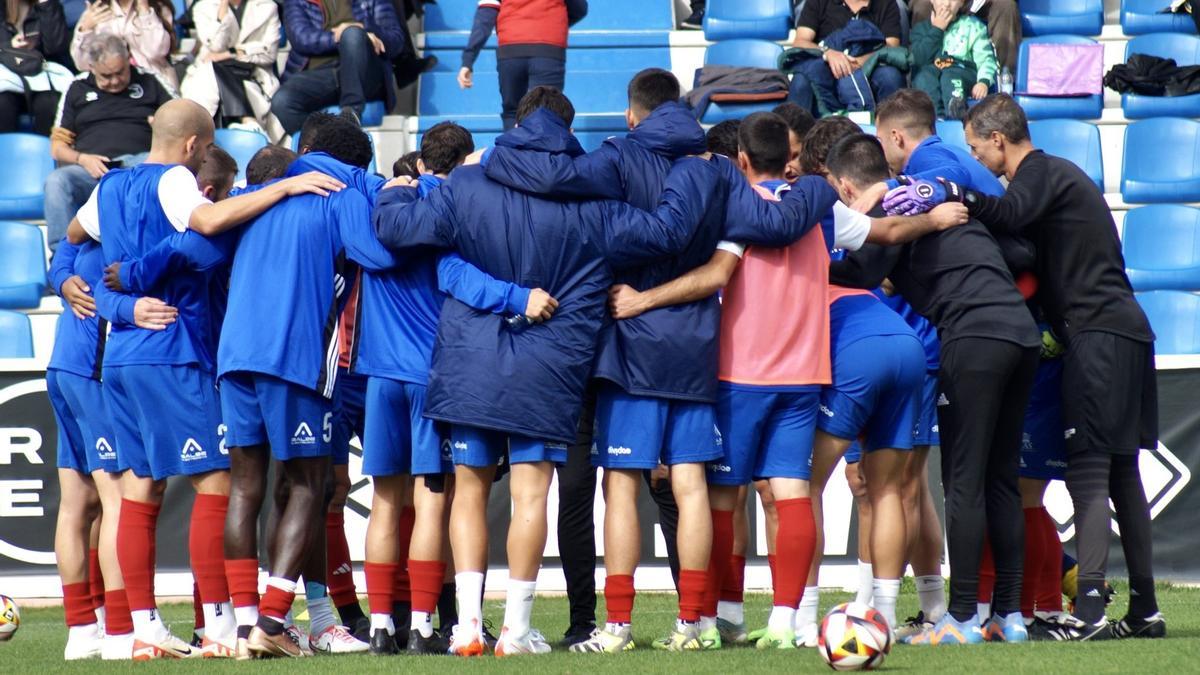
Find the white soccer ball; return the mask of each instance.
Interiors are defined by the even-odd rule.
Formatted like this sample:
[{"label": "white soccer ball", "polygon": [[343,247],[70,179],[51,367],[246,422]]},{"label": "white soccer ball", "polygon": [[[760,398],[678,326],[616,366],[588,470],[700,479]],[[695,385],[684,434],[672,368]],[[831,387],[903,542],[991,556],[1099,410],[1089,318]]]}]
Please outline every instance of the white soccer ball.
[{"label": "white soccer ball", "polygon": [[19,610],[14,600],[8,596],[0,595],[0,642],[4,642],[9,640],[14,636],[20,625],[20,615]]},{"label": "white soccer ball", "polygon": [[871,670],[881,666],[890,650],[893,641],[891,630],[882,614],[867,605],[851,602],[836,606],[826,615],[819,626],[818,641],[818,650],[825,661],[832,669],[840,671],[861,670]]}]

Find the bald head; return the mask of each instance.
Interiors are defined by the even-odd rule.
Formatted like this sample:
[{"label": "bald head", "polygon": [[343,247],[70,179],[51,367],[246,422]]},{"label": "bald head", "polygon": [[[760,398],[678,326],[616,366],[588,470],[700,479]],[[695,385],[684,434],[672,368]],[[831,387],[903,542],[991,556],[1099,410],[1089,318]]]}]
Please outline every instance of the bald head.
[{"label": "bald head", "polygon": [[209,145],[213,143],[214,127],[212,118],[202,106],[188,99],[175,99],[162,105],[156,110],[152,124],[153,135],[151,153],[155,160],[164,163],[183,164],[196,173],[202,164]]}]

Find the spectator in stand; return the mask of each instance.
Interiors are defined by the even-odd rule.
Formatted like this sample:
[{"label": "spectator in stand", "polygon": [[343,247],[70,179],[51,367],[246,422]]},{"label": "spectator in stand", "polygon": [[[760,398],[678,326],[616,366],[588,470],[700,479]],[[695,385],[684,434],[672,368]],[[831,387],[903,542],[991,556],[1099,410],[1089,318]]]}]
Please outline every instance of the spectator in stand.
[{"label": "spectator in stand", "polygon": [[91,70],[92,64],[88,59],[84,43],[92,35],[114,35],[125,40],[132,58],[133,65],[160,78],[174,94],[178,88],[178,77],[168,58],[175,47],[174,8],[171,0],[96,0],[87,5],[76,26],[69,52],[79,70]]},{"label": "spectator in stand", "polygon": [[[861,26],[849,26],[856,21],[869,22],[882,33],[885,47],[899,47],[901,43],[900,11],[895,0],[806,0],[796,24],[794,46],[798,48],[820,50],[822,63],[813,58],[802,65],[794,74],[788,99],[818,116],[844,110],[873,110],[875,101],[881,101],[905,85],[905,78],[899,69],[878,58],[871,67],[873,52],[852,56],[842,51],[828,47],[824,42],[849,28],[855,33],[862,34]],[[864,77],[864,67],[870,68],[869,77]],[[870,92],[860,90],[869,86]]]},{"label": "spectator in stand", "polygon": [[473,68],[480,51],[494,30],[497,34],[498,46],[496,56],[502,107],[503,129],[508,130],[515,126],[518,103],[527,92],[539,86],[548,86],[562,91],[565,83],[565,64],[568,28],[584,18],[587,13],[587,0],[479,0],[472,29],[462,56],[462,65],[457,78],[460,87],[465,89],[473,87]]},{"label": "spectator in stand", "polygon": [[44,210],[52,249],[62,239],[72,218],[86,201],[101,177],[112,168],[141,164],[151,146],[151,128],[149,120],[159,106],[174,97],[158,77],[131,67],[129,51],[123,39],[113,34],[94,36],[84,44],[83,53],[91,67],[89,75],[73,82],[63,95],[51,137],[51,155],[61,165],[46,178]]},{"label": "spectator in stand", "polygon": [[394,106],[395,94],[389,62],[402,50],[403,34],[399,19],[390,0],[284,0],[284,25],[291,48],[285,70],[283,84],[272,101],[272,110],[288,135],[299,131],[308,115],[329,105],[339,105],[343,114],[350,112],[355,120],[360,120],[367,101],[384,99],[388,111]]},{"label": "spectator in stand", "polygon": [[[1018,50],[1022,37],[1021,16],[1017,0],[968,0],[967,4],[969,13],[985,22],[1001,67],[1008,67],[1015,75]],[[934,12],[934,6],[942,0],[911,0],[912,18],[913,25],[929,21]]]},{"label": "spectator in stand", "polygon": [[36,74],[31,65],[26,64],[27,72],[17,73],[5,65],[6,61],[17,67],[16,62],[0,58],[0,133],[17,131],[19,118],[23,112],[33,117],[33,132],[43,135],[48,135],[55,116],[61,92],[70,85],[73,75],[67,67],[70,63],[69,49],[70,35],[60,0],[8,0],[4,23],[0,27],[0,46],[35,52],[42,57]]},{"label": "spectator in stand", "polygon": [[684,30],[703,30],[703,21],[706,9],[707,0],[692,0],[688,3],[692,13],[680,23],[680,28]]},{"label": "spectator in stand", "polygon": [[188,69],[181,87],[182,96],[197,102],[217,119],[218,126],[236,125],[265,133],[272,142],[278,142],[284,135],[283,128],[271,112],[271,98],[280,86],[275,70],[281,24],[274,0],[196,0],[191,8],[200,49],[195,61]]},{"label": "spectator in stand", "polygon": [[987,96],[989,88],[996,80],[998,68],[996,56],[984,22],[966,11],[967,0],[936,0],[931,20],[915,25],[913,29],[911,51],[914,71],[913,85],[928,94],[933,101],[937,118],[963,119],[967,111],[967,97],[980,100]]}]

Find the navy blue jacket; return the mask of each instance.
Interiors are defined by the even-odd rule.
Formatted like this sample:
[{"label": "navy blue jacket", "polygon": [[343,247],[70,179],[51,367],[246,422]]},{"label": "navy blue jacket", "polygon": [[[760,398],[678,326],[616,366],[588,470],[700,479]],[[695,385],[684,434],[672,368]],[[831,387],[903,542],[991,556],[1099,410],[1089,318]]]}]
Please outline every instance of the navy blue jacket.
[{"label": "navy blue jacket", "polygon": [[[592,368],[598,335],[606,317],[606,297],[613,280],[612,267],[628,267],[671,256],[686,248],[702,221],[724,213],[725,197],[719,173],[712,162],[695,159],[681,161],[668,178],[663,199],[653,214],[613,201],[556,201],[519,192],[489,180],[479,165],[456,169],[445,184],[418,202],[416,189],[398,188],[383,191],[373,217],[380,242],[394,250],[425,246],[457,248],[462,257],[497,278],[531,288],[542,287],[560,302],[552,320],[515,332],[497,315],[475,310],[452,298],[446,301],[439,324],[425,412],[434,419],[556,442],[574,442],[586,382]],[[512,147],[575,157],[584,153],[562,119],[545,110],[538,110],[498,141]]]},{"label": "navy blue jacket", "polygon": [[[674,159],[705,152],[705,135],[688,108],[676,102],[659,106],[624,138],[608,138],[596,152],[575,158],[513,148],[501,140],[486,156],[486,176],[518,190],[560,197],[620,199],[644,211],[657,205]],[[613,382],[635,395],[709,402],[716,400],[720,310],[717,294],[701,300],[652,310],[632,319],[607,323],[602,334],[594,375]],[[728,208],[722,217],[706,218],[685,248],[676,256],[647,265],[617,269],[614,281],[647,291],[707,262],[721,239],[764,245],[789,244],[808,230],[837,197],[823,181],[806,181],[788,203],[803,199],[800,218],[759,197],[732,163],[716,155],[713,160],[724,180]],[[770,235],[782,230],[795,237],[783,241]],[[800,227],[788,229],[785,220],[795,217]],[[760,222],[775,226],[760,228]]]}]

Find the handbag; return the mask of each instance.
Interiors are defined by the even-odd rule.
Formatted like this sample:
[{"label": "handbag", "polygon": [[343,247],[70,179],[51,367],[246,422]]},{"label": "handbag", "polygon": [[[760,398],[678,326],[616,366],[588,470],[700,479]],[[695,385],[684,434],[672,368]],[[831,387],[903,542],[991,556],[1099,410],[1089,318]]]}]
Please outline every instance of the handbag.
[{"label": "handbag", "polygon": [[45,59],[41,53],[34,50],[22,49],[9,46],[0,46],[0,65],[8,69],[22,78],[40,74],[43,70]]}]

